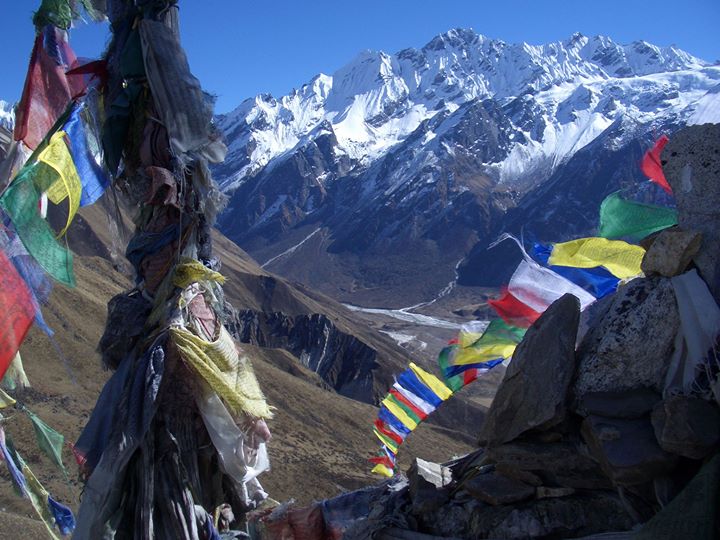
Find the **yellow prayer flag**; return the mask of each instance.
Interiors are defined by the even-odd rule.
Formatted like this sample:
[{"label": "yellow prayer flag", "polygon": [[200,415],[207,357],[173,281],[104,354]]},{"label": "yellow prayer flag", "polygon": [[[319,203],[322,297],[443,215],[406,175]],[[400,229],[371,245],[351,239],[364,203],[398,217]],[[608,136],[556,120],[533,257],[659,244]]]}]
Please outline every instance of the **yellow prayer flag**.
[{"label": "yellow prayer flag", "polygon": [[392,439],[381,432],[376,428],[372,429],[378,438],[393,454],[397,454],[398,450],[398,444]]},{"label": "yellow prayer flag", "polygon": [[590,268],[602,266],[614,275],[620,279],[626,279],[642,275],[641,264],[645,251],[642,247],[634,245],[621,241],[602,238],[585,238],[577,240],[555,244],[548,261],[549,265],[565,266],[580,268]]},{"label": "yellow prayer flag", "polygon": [[177,327],[170,328],[169,333],[174,344],[183,358],[217,393],[221,397],[232,413],[237,415],[244,414],[251,417],[267,419],[272,417],[272,413],[260,388],[249,360],[239,355],[234,341],[223,325],[221,325],[218,340],[211,342],[206,341],[185,329]]},{"label": "yellow prayer flag", "polygon": [[4,391],[0,388],[0,409],[2,409],[15,405],[16,401],[9,395]]},{"label": "yellow prayer flag", "polygon": [[452,365],[462,365],[478,363],[500,358],[510,358],[516,349],[517,345],[513,343],[497,343],[489,345],[459,349],[452,362]]},{"label": "yellow prayer flag", "polygon": [[425,371],[415,364],[411,362],[409,365],[412,370],[418,378],[430,388],[443,401],[449,398],[453,392],[441,381],[433,375]]},{"label": "yellow prayer flag", "polygon": [[404,410],[395,403],[387,396],[382,402],[383,405],[399,420],[410,430],[414,430],[418,424],[413,419],[408,416]]},{"label": "yellow prayer flag", "polygon": [[376,464],[372,470],[371,472],[373,473],[382,475],[387,477],[390,478],[394,476],[394,472],[386,466],[382,464]]},{"label": "yellow prayer flag", "polygon": [[67,223],[58,236],[63,236],[66,232],[76,213],[79,208],[82,189],[82,185],[75,165],[64,138],[66,135],[64,131],[57,131],[51,138],[46,148],[42,150],[38,156],[38,161],[47,164],[58,173],[60,179],[53,183],[47,192],[48,197],[54,204],[58,204],[66,198],[69,198],[69,205]]}]

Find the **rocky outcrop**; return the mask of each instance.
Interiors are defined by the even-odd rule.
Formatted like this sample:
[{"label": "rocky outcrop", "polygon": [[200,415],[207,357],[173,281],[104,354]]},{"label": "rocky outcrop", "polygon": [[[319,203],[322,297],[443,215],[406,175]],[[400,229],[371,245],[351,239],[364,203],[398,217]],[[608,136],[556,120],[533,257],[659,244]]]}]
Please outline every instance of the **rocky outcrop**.
[{"label": "rocky outcrop", "polygon": [[578,327],[580,311],[579,302],[574,296],[567,294],[550,306],[529,330],[516,350],[486,418],[481,435],[481,444],[495,446],[514,439],[528,430],[554,426],[565,419],[565,402],[567,391],[575,371],[575,343]]},{"label": "rocky outcrop", "polygon": [[227,325],[230,330],[239,341],[263,347],[285,349],[299,359],[301,363],[319,375],[338,393],[357,400],[372,403],[375,399],[375,372],[378,367],[378,351],[354,335],[341,331],[326,314],[317,313],[289,315],[282,312],[264,312],[246,309],[231,312]]}]

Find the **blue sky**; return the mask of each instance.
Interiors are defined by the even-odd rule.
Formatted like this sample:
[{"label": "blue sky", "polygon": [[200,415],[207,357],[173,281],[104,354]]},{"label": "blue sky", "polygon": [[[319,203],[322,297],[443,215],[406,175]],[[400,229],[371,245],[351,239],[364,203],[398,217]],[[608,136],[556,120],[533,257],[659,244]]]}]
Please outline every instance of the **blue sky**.
[{"label": "blue sky", "polygon": [[[621,43],[642,39],[660,46],[674,45],[706,60],[720,60],[720,0],[651,1],[623,0],[495,0],[356,0],[320,0],[259,2],[250,0],[180,0],[182,37],[193,71],[206,89],[218,95],[217,112],[227,112],[248,97],[265,92],[279,96],[302,84],[319,72],[331,74],[365,48],[393,52],[408,47],[421,47],[436,35],[455,27],[472,28],[479,33],[510,42],[526,41],[535,44],[564,39],[577,31],[587,35],[604,34]],[[32,10],[40,1],[4,2],[0,48],[3,52],[3,76],[0,80],[0,99],[15,101],[20,95],[31,48],[34,30],[30,20]],[[80,25],[71,32],[71,44],[80,56],[99,56],[108,38],[107,25]]]}]

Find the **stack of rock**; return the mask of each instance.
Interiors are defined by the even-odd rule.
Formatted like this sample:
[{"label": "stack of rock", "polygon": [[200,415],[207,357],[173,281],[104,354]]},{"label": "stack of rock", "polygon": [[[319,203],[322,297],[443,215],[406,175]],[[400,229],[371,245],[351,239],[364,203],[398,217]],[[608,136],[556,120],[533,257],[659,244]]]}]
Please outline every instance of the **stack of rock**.
[{"label": "stack of rock", "polygon": [[[372,516],[347,530],[344,538],[576,538],[600,536],[604,538],[720,538],[720,421],[717,344],[707,353],[705,379],[675,391],[668,384],[668,372],[683,343],[682,330],[692,323],[682,318],[672,279],[687,272],[701,276],[717,303],[720,294],[720,124],[690,127],[678,133],[664,151],[665,171],[675,193],[680,224],[649,239],[643,266],[645,276],[622,287],[617,294],[582,314],[575,296],[566,295],[555,302],[532,326],[517,349],[482,426],[479,451],[444,466],[417,459],[405,479],[396,479],[378,500]],[[394,515],[379,509],[394,508]]]}]

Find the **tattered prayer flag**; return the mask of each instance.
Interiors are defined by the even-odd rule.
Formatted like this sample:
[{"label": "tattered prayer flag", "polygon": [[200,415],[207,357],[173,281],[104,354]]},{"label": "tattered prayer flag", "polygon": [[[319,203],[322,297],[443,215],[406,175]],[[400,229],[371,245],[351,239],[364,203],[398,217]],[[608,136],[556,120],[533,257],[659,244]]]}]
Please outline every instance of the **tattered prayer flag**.
[{"label": "tattered prayer flag", "polygon": [[76,62],[76,57],[68,45],[66,32],[56,28],[51,28],[55,35],[53,50],[57,47],[61,48],[68,65],[59,65],[56,59],[45,50],[43,33],[37,34],[21,99],[16,111],[15,140],[22,140],[29,148],[34,149],[42,142],[57,120],[63,113],[72,99],[82,93],[84,87],[76,80],[69,80],[66,76],[66,70]]},{"label": "tattered prayer flag", "polygon": [[5,462],[15,487],[20,496],[25,497],[27,496],[27,484],[25,478],[20,470],[19,465],[15,460],[14,454],[8,446],[5,433],[1,425],[0,427],[0,453]]},{"label": "tattered prayer flag", "polygon": [[549,267],[553,271],[584,289],[594,296],[599,299],[615,292],[619,284],[620,280],[604,268],[600,267],[587,269],[562,266],[549,266],[548,261],[552,252],[552,246],[548,246],[537,243],[533,245],[532,256],[539,263]]},{"label": "tattered prayer flag", "polygon": [[401,444],[404,439],[399,435],[390,429],[380,420],[376,418],[375,424],[374,424],[378,431],[379,431],[385,436],[389,438],[397,444]]},{"label": "tattered prayer flag", "polygon": [[59,245],[50,226],[39,214],[37,204],[41,193],[47,190],[57,179],[57,173],[45,163],[35,163],[24,168],[10,185],[0,199],[0,204],[12,221],[18,234],[29,254],[56,280],[74,288],[75,282],[72,267],[72,254],[65,248]]},{"label": "tattered prayer flag", "polygon": [[16,401],[12,396],[8,395],[4,390],[0,389],[0,409],[2,409],[15,405]]},{"label": "tattered prayer flag", "polygon": [[541,314],[525,304],[518,299],[505,287],[502,291],[500,298],[492,300],[488,300],[488,303],[503,320],[509,324],[525,328],[531,326],[539,317]]},{"label": "tattered prayer flag", "polygon": [[508,285],[509,292],[516,298],[537,312],[542,313],[556,300],[568,293],[574,295],[580,302],[581,311],[597,299],[590,294],[566,279],[546,268],[540,266],[532,260],[524,259],[520,263],[512,276]]},{"label": "tattered prayer flag", "polygon": [[612,193],[602,203],[600,209],[600,220],[599,235],[609,239],[625,238],[632,241],[638,241],[651,234],[677,224],[677,211],[673,209],[654,205],[644,204],[622,199],[618,193]]},{"label": "tattered prayer flag", "polygon": [[38,161],[46,164],[53,168],[59,177],[50,187],[47,191],[48,199],[56,205],[67,198],[69,202],[68,207],[68,215],[66,224],[58,236],[63,236],[66,232],[79,208],[82,191],[82,185],[76,168],[65,141],[66,132],[59,131],[53,134],[48,145],[38,154]]},{"label": "tattered prayer flag", "polygon": [[0,250],[0,380],[2,379],[11,362],[15,356],[31,325],[35,315],[35,311],[30,293],[26,285],[4,252]]},{"label": "tattered prayer flag", "polygon": [[37,479],[34,474],[24,462],[20,459],[22,472],[27,482],[27,493],[34,509],[45,525],[48,532],[53,539],[59,539],[55,533],[55,517],[51,511],[48,502],[49,494],[40,483]]},{"label": "tattered prayer flag", "polygon": [[665,177],[660,158],[663,149],[669,141],[667,135],[662,135],[656,142],[653,148],[647,151],[643,158],[641,165],[642,172],[653,182],[660,186],[663,190],[672,196],[672,190]]},{"label": "tattered prayer flag", "polygon": [[80,206],[86,206],[93,203],[101,197],[109,184],[109,176],[99,161],[101,154],[100,143],[87,128],[83,119],[83,114],[86,110],[86,105],[82,104],[75,107],[63,129],[67,135],[73,160],[82,185],[82,193],[80,199]]},{"label": "tattered prayer flag", "polygon": [[43,452],[65,473],[65,468],[62,461],[62,449],[64,442],[64,436],[53,429],[33,413],[27,409],[25,409],[33,425],[35,432],[38,445]]},{"label": "tattered prayer flag", "polygon": [[55,524],[60,531],[61,535],[66,536],[71,534],[75,528],[76,523],[72,511],[66,506],[56,501],[50,496],[48,495],[47,503],[49,509],[53,516]]},{"label": "tattered prayer flag", "polygon": [[646,251],[640,246],[634,245],[618,240],[610,240],[603,238],[583,238],[572,241],[554,244],[550,257],[548,261],[550,265],[583,268],[592,268],[602,266],[619,279],[628,279],[642,274],[641,263]]}]

